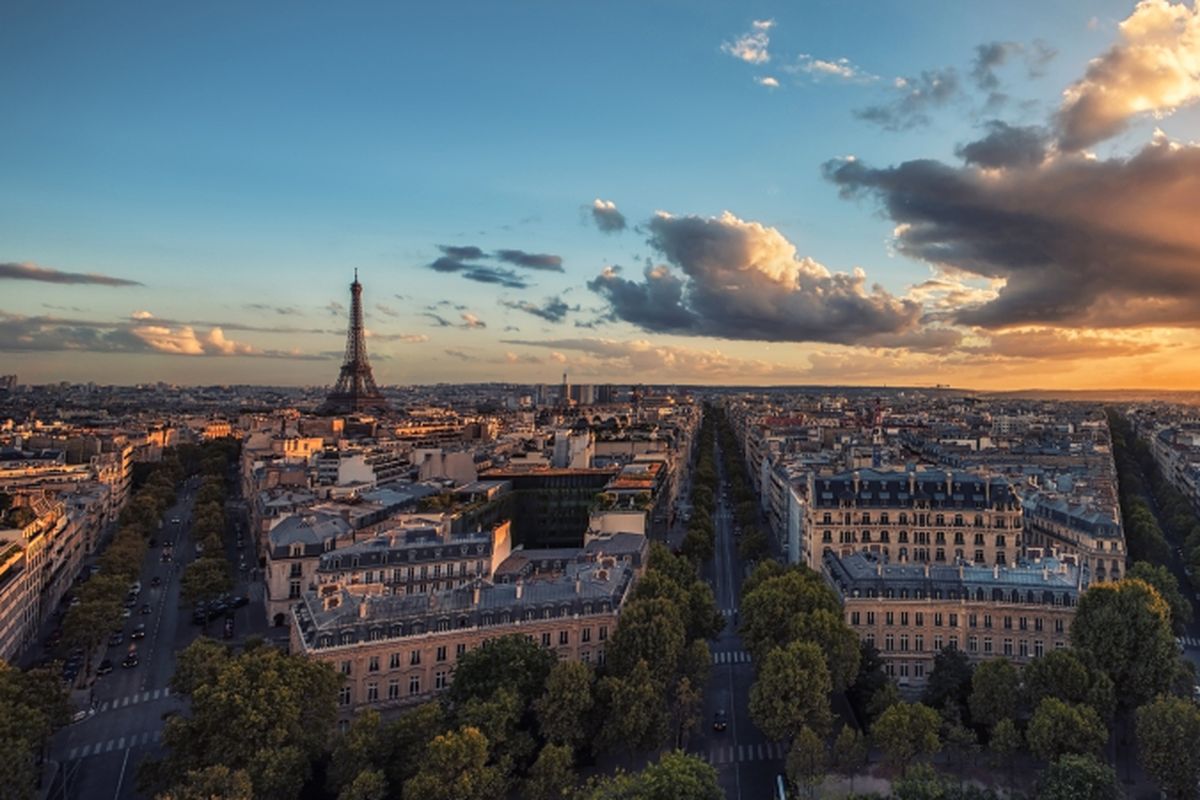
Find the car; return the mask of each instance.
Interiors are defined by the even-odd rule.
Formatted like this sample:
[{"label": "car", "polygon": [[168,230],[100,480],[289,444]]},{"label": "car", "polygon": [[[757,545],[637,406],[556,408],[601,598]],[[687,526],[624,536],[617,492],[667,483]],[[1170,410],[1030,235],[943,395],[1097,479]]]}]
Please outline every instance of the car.
[{"label": "car", "polygon": [[131,595],[139,595],[142,590],[142,585],[140,581],[136,581],[130,586],[129,593]]},{"label": "car", "polygon": [[173,547],[173,541],[169,539],[164,539],[162,546],[165,549],[169,549]]},{"label": "car", "polygon": [[150,615],[153,611],[152,605],[148,603],[144,603],[141,607],[140,611],[141,615]]},{"label": "car", "polygon": [[723,710],[718,710],[714,713],[713,722],[713,730],[718,732],[725,731],[727,727],[727,713]]},{"label": "car", "polygon": [[165,550],[161,556],[161,562],[171,562],[172,558],[172,554],[169,550]]},{"label": "car", "polygon": [[70,602],[71,607],[78,606],[82,602],[81,598],[77,595],[71,597]]},{"label": "car", "polygon": [[158,576],[154,576],[151,580],[150,585],[153,587],[157,587],[161,585],[161,578]]},{"label": "car", "polygon": [[131,633],[131,639],[135,640],[144,638],[146,634],[146,625],[141,623],[134,627]]},{"label": "car", "polygon": [[180,517],[177,516],[172,518],[171,523],[172,521],[172,524],[178,525],[182,522],[181,521]]},{"label": "car", "polygon": [[113,634],[109,637],[108,644],[109,647],[114,647],[122,645],[124,642],[124,636],[123,632],[118,632]]},{"label": "car", "polygon": [[131,652],[122,660],[122,667],[127,668],[133,668],[138,666],[140,662],[137,653]]},{"label": "car", "polygon": [[113,663],[111,659],[106,658],[102,660],[97,668],[97,676],[103,676],[109,674],[113,671]]},{"label": "car", "polygon": [[78,723],[88,718],[91,713],[91,709],[80,709],[73,712],[71,719],[72,723]]},{"label": "car", "polygon": [[130,594],[125,600],[123,604],[126,609],[129,609],[137,605],[138,600],[137,596]]},{"label": "car", "polygon": [[242,595],[233,598],[230,602],[230,606],[235,609],[243,607],[249,604],[250,600],[248,596]]},{"label": "car", "polygon": [[132,613],[131,608],[127,607],[122,610],[122,618],[127,619],[131,617]]}]

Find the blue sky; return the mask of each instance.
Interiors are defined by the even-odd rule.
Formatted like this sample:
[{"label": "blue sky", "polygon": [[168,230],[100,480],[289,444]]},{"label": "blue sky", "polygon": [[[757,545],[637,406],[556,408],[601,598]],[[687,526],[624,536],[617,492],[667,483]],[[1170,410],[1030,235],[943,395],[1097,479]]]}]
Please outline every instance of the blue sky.
[{"label": "blue sky", "polygon": [[[338,362],[303,358],[341,352],[344,316],[328,304],[347,301],[346,284],[356,266],[365,285],[377,375],[383,381],[551,379],[566,367],[581,380],[722,380],[759,373],[764,382],[863,382],[863,376],[821,370],[814,358],[878,357],[884,379],[942,383],[942,373],[890,373],[906,354],[872,341],[737,340],[649,328],[622,319],[588,283],[611,264],[636,277],[645,259],[664,261],[644,227],[656,211],[710,218],[725,212],[773,229],[831,272],[863,271],[897,297],[932,275],[929,261],[898,253],[890,242],[896,223],[869,199],[842,200],[821,164],[851,154],[880,168],[918,158],[956,162],[955,147],[977,138],[989,118],[1027,126],[1046,123],[1069,86],[1112,44],[1131,3],[831,3],[454,3],[420,4],[170,3],[56,4],[8,2],[0,20],[0,199],[0,262],[137,281],[139,287],[0,279],[0,311],[11,325],[0,337],[0,366],[29,380],[329,382]],[[529,288],[502,288],[431,270],[441,244],[560,255],[563,272],[520,270]],[[856,110],[897,100],[896,79],[953,67],[962,89],[918,126],[891,132],[856,116]],[[1195,108],[1184,102],[1163,120],[1133,119],[1128,131],[1095,145],[1100,157],[1141,147],[1156,124],[1180,141],[1200,137]],[[984,111],[985,92],[969,76],[977,44],[1011,42],[1014,50],[994,72],[1009,99],[1000,110]],[[126,325],[135,313],[139,324],[100,344],[77,345],[66,334],[25,347],[21,326]],[[756,30],[767,33],[769,60],[750,64],[721,48]],[[608,235],[592,224],[588,208],[596,197],[615,202],[630,226]],[[572,309],[555,323],[511,306],[553,297]],[[804,65],[839,59],[858,77],[821,76]],[[215,326],[240,345],[193,348]],[[1035,39],[1055,51],[1030,78]],[[329,334],[239,330],[230,326],[326,330]],[[487,326],[463,327],[467,313]]]}]

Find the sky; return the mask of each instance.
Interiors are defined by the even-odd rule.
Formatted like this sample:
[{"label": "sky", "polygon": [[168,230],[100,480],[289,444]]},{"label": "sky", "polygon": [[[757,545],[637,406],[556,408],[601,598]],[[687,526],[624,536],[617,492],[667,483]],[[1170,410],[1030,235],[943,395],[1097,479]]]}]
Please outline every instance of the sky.
[{"label": "sky", "polygon": [[665,383],[951,385],[974,389],[1200,387],[1200,8],[1187,2],[770,2],[108,3],[4,2],[0,12],[0,370],[25,382],[330,384],[342,359],[353,270],[362,282],[370,358],[380,384],[493,381]]}]

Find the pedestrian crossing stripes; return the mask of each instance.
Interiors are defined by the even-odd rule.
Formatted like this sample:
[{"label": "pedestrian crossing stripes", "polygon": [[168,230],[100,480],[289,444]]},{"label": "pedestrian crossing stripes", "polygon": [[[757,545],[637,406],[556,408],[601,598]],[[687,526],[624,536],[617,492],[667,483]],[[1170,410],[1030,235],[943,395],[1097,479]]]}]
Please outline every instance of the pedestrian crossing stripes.
[{"label": "pedestrian crossing stripes", "polygon": [[1200,648],[1200,637],[1185,636],[1183,637],[1177,637],[1177,640],[1183,647]]},{"label": "pedestrian crossing stripes", "polygon": [[747,651],[741,650],[736,651],[719,651],[712,654],[713,664],[724,664],[747,663],[751,661],[750,655]]},{"label": "pedestrian crossing stripes", "polygon": [[712,747],[705,753],[696,754],[712,765],[717,765],[763,761],[779,761],[786,758],[788,748],[786,744],[775,742],[741,745],[720,745]]},{"label": "pedestrian crossing stripes", "polygon": [[67,760],[71,761],[124,750],[130,748],[143,746],[160,741],[162,730],[125,736],[116,737],[96,743],[73,747],[68,753]]},{"label": "pedestrian crossing stripes", "polygon": [[98,713],[110,710],[114,710],[143,702],[149,702],[165,698],[170,695],[171,691],[169,687],[159,689],[143,691],[115,699],[102,701],[97,708]]},{"label": "pedestrian crossing stripes", "polygon": [[726,609],[721,609],[721,614],[726,617],[731,617],[736,615],[738,609],[728,608]]}]

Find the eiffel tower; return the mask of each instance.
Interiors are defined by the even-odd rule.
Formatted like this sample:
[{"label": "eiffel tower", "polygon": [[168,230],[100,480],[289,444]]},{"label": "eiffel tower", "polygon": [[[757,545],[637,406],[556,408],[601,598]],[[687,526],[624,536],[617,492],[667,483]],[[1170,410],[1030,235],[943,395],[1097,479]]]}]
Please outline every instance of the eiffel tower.
[{"label": "eiffel tower", "polygon": [[388,405],[375,383],[366,350],[361,299],[362,287],[357,278],[357,269],[354,271],[354,282],[350,285],[352,300],[344,361],[336,384],[320,409],[321,414],[343,414],[371,410],[386,410]]}]

